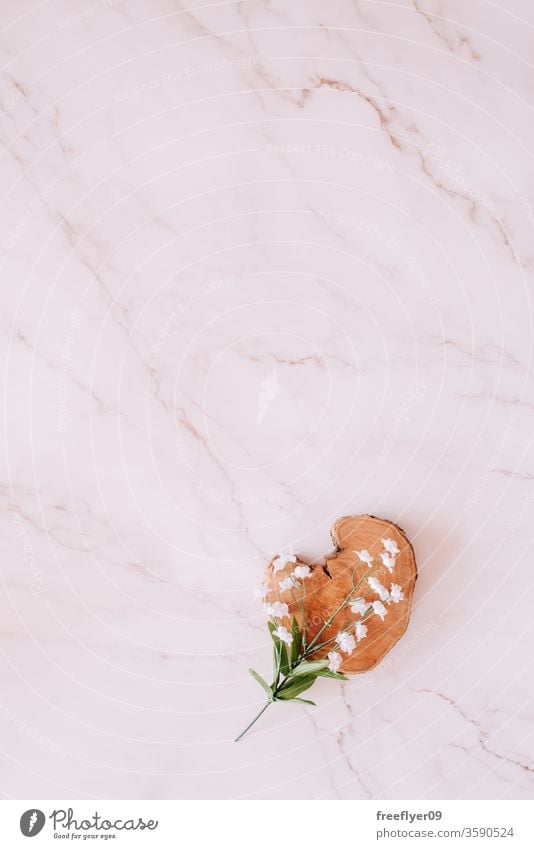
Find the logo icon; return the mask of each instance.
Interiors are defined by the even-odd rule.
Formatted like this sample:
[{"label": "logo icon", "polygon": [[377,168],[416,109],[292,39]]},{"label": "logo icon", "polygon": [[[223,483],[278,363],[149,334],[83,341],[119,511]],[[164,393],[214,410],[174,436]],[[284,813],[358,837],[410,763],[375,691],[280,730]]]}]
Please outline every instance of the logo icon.
[{"label": "logo icon", "polygon": [[20,819],[20,829],[23,835],[28,837],[32,837],[40,833],[45,824],[46,818],[44,813],[38,809],[30,809],[23,813]]}]

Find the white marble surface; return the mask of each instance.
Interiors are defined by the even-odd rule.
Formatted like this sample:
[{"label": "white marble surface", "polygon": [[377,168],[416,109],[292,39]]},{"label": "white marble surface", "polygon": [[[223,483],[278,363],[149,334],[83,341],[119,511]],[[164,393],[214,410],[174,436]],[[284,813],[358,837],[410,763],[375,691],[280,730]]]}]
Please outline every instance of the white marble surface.
[{"label": "white marble surface", "polygon": [[[2,282],[0,328],[5,449],[2,478],[0,789],[6,798],[532,798],[534,787],[532,643],[534,473],[533,434],[532,290],[534,285],[533,53],[534,9],[529,0],[332,0],[260,0],[182,4],[174,0],[2,3],[0,115]],[[397,521],[413,539],[420,567],[411,629],[379,669],[342,686],[324,680],[314,691],[319,707],[274,706],[246,741],[231,741],[263,701],[246,668],[270,666],[269,640],[253,594],[266,560],[286,542],[311,559],[329,550],[329,527],[337,516],[368,511]]]}]

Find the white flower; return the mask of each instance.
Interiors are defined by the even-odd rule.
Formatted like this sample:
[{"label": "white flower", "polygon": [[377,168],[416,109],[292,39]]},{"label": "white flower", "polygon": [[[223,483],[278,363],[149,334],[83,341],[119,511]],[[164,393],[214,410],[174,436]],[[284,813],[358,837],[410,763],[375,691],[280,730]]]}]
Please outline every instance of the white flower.
[{"label": "white flower", "polygon": [[401,589],[401,587],[397,584],[393,583],[391,586],[391,591],[390,596],[392,601],[396,603],[401,602],[404,598],[404,594]]},{"label": "white flower", "polygon": [[357,613],[363,616],[370,606],[370,602],[365,601],[363,598],[359,598],[350,603],[350,608],[353,613]]},{"label": "white flower", "polygon": [[288,563],[295,563],[297,559],[293,554],[293,549],[291,545],[284,547],[279,553],[278,557],[273,560],[272,563],[275,573],[285,568]]},{"label": "white flower", "polygon": [[356,553],[361,561],[365,563],[370,564],[373,562],[373,558],[367,550],[362,550],[358,552],[356,552]]},{"label": "white flower", "polygon": [[329,661],[328,668],[333,672],[337,672],[342,662],[342,656],[338,652],[334,651],[330,651],[327,656]]},{"label": "white flower", "polygon": [[372,603],[374,613],[380,617],[382,621],[383,621],[387,612],[386,608],[384,606],[381,601],[376,601]]},{"label": "white flower", "polygon": [[367,626],[361,622],[357,622],[355,627],[356,635],[358,642],[362,639],[366,637],[367,633]]},{"label": "white flower", "polygon": [[311,570],[309,566],[305,565],[299,565],[293,570],[292,575],[298,578],[306,578],[311,577]]},{"label": "white flower", "polygon": [[346,631],[342,631],[338,633],[335,639],[341,651],[342,651],[350,655],[354,649],[356,644],[353,636]]},{"label": "white flower", "polygon": [[270,617],[283,617],[288,615],[289,610],[287,604],[280,602],[275,602],[271,604],[269,603],[263,603],[263,610],[266,615]]},{"label": "white flower", "polygon": [[379,595],[381,600],[385,601],[389,599],[389,594],[386,588],[381,584],[379,580],[372,576],[370,576],[367,581],[371,589]]},{"label": "white flower", "polygon": [[381,540],[386,551],[391,554],[395,555],[399,554],[399,549],[396,542],[394,540],[387,538],[389,539],[383,539]]},{"label": "white flower", "polygon": [[264,584],[262,584],[259,588],[255,588],[253,592],[254,597],[259,599],[263,599],[267,596],[269,592],[269,588]]},{"label": "white flower", "polygon": [[379,553],[383,563],[383,564],[390,573],[392,572],[395,566],[396,561],[396,557],[394,555],[384,552]]},{"label": "white flower", "polygon": [[288,645],[292,644],[293,638],[291,634],[284,626],[280,625],[277,629],[273,631],[274,635],[275,635],[282,641]]},{"label": "white flower", "polygon": [[285,578],[279,582],[279,584],[281,591],[285,591],[294,587],[295,585],[294,581],[291,577],[287,577]]}]

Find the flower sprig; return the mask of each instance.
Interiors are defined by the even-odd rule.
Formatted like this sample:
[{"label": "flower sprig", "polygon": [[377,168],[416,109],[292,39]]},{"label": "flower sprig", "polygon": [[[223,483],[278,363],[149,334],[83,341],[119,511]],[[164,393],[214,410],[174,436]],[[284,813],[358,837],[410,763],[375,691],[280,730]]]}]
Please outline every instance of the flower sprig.
[{"label": "flower sprig", "polygon": [[[263,599],[263,609],[268,618],[268,628],[273,644],[273,679],[270,684],[253,669],[248,670],[267,695],[267,701],[258,714],[238,736],[236,742],[242,738],[272,703],[292,701],[313,705],[313,701],[301,697],[321,676],[347,682],[348,677],[339,671],[343,664],[343,655],[350,656],[368,635],[367,621],[377,615],[383,622],[390,606],[405,600],[400,584],[391,583],[389,591],[376,577],[374,559],[367,550],[353,552],[366,569],[357,581],[358,564],[353,570],[351,589],[333,612],[325,620],[312,638],[307,638],[308,631],[306,619],[306,581],[314,574],[309,566],[299,563],[289,545],[272,561],[273,574],[285,573],[278,581],[280,596],[290,592],[294,606],[300,610],[300,627],[295,615],[290,614],[289,603],[282,601],[269,601],[270,588],[265,586],[254,594]],[[383,550],[380,554],[381,565],[390,575],[394,570],[397,556],[400,552],[395,540],[382,538]],[[341,614],[345,623],[335,636],[327,637],[326,633]],[[363,590],[365,586],[378,598],[367,599]],[[348,609],[356,618],[346,623]],[[286,573],[288,564],[293,568],[290,574]]]}]

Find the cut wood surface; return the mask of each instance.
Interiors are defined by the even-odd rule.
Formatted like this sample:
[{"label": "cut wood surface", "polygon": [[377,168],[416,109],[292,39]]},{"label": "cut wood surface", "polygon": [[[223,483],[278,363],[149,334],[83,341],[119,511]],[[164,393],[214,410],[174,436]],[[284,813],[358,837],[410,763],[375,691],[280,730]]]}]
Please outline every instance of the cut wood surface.
[{"label": "cut wood surface", "polygon": [[[397,642],[404,633],[408,625],[417,571],[413,547],[401,529],[392,522],[369,515],[343,517],[336,522],[331,531],[335,551],[325,556],[325,565],[312,565],[298,557],[298,563],[310,566],[313,574],[303,582],[306,590],[305,611],[308,644],[351,591],[352,584],[361,582],[354,597],[360,596],[371,602],[378,599],[378,594],[372,591],[363,576],[369,568],[355,553],[366,549],[374,559],[373,574],[388,590],[393,582],[400,586],[405,597],[401,602],[388,604],[384,622],[375,614],[366,621],[368,636],[359,642],[351,655],[343,654],[342,673],[357,673],[372,669]],[[278,600],[288,603],[290,614],[295,616],[301,629],[304,625],[299,591],[280,590],[279,581],[289,574],[296,564],[290,564],[282,571],[275,573],[271,562],[267,568],[270,591],[269,600]],[[320,638],[321,642],[335,636],[358,618],[346,605]],[[380,552],[384,550],[382,539],[390,539],[396,542],[399,550],[393,572],[389,573],[380,558]],[[316,653],[313,657],[321,657],[336,645],[332,644]]]}]

